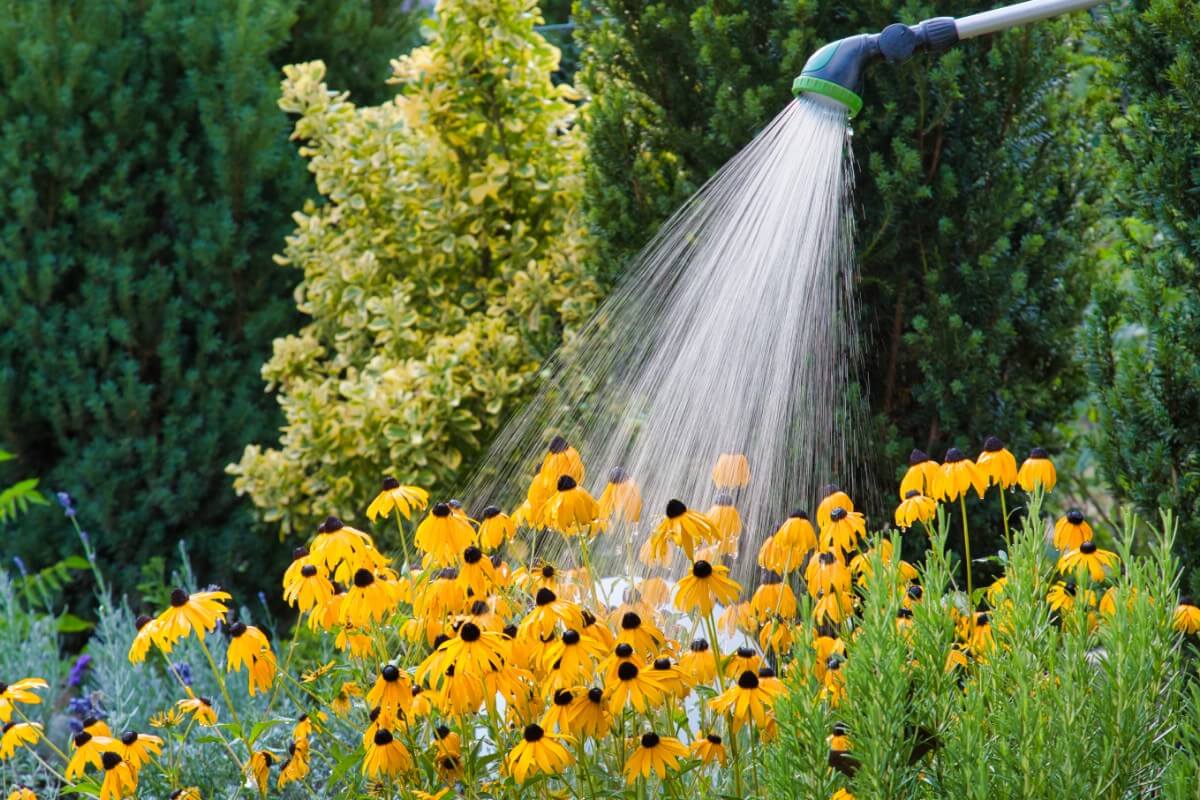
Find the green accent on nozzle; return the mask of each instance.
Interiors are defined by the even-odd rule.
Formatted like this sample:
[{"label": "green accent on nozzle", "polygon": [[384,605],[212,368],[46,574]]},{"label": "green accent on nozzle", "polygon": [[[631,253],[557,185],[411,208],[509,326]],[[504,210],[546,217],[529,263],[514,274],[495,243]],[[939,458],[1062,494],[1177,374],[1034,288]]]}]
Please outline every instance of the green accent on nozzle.
[{"label": "green accent on nozzle", "polygon": [[848,107],[850,118],[856,117],[863,105],[863,101],[860,96],[837,83],[805,75],[799,75],[795,80],[792,87],[793,95],[797,97],[806,92],[816,93],[830,98]]}]

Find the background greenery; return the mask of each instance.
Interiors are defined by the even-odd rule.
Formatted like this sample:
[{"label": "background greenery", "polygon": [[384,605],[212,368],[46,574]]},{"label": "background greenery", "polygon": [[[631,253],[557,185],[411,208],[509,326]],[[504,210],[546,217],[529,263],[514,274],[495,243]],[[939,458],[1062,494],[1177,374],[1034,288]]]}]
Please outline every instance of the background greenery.
[{"label": "background greenery", "polygon": [[[8,0],[0,17],[0,219],[0,441],[20,455],[24,472],[43,477],[42,487],[72,493],[112,575],[127,589],[151,555],[171,555],[177,539],[189,539],[198,569],[210,580],[258,587],[262,562],[280,549],[250,527],[253,518],[236,498],[222,469],[249,440],[270,435],[279,422],[258,376],[272,338],[296,324],[288,294],[295,279],[269,263],[290,226],[290,213],[311,193],[302,161],[287,140],[289,125],[277,108],[279,67],[317,51],[332,59],[344,84],[378,97],[388,55],[407,49],[415,31],[414,17],[385,2],[186,0],[95,2]],[[31,514],[5,531],[4,552],[40,566],[66,553],[72,542],[44,533],[59,522],[49,513]]]},{"label": "background greenery", "polygon": [[[481,2],[512,14],[498,43],[468,37],[415,94],[441,92],[433,115],[410,122],[391,105],[390,62],[415,44],[419,13],[387,0],[164,0],[158,4],[6,1],[0,28],[0,172],[8,189],[0,198],[0,440],[21,458],[20,472],[2,464],[4,484],[37,475],[43,489],[71,491],[119,587],[133,587],[142,564],[188,538],[199,575],[259,588],[251,573],[280,550],[222,471],[243,452],[288,454],[270,465],[243,458],[238,481],[284,529],[308,525],[330,505],[361,509],[390,463],[416,461],[419,475],[449,488],[468,470],[500,418],[521,399],[534,365],[594,300],[589,278],[606,288],[663,219],[788,101],[790,81],[814,47],[831,38],[940,13],[963,14],[992,2],[620,0],[547,0],[542,33],[564,56],[558,61],[533,33],[530,2]],[[1200,78],[1195,61],[1200,22],[1187,0],[1129,0],[1108,6],[1099,25],[1081,15],[973,43],[940,57],[871,71],[855,135],[864,400],[870,410],[871,463],[850,483],[888,487],[909,449],[976,448],[988,433],[1013,434],[1012,448],[1078,446],[1079,416],[1105,496],[1180,511],[1179,553],[1189,565],[1200,559],[1200,213],[1194,165]],[[364,138],[332,143],[310,128],[312,185],[278,106],[281,67],[323,60],[325,83],[351,94],[343,112]],[[321,435],[298,436],[296,417],[328,414],[338,392],[361,393],[369,357],[374,368],[441,376],[391,399],[422,412],[381,427],[353,415],[336,417]],[[470,216],[430,221],[409,205],[392,169],[467,197],[497,177],[497,152],[510,145],[524,154],[504,161],[552,171],[551,181],[500,180]],[[536,278],[555,284],[544,306],[533,309],[499,284],[519,270],[515,258],[461,238],[516,221],[548,227],[530,238]],[[457,301],[432,300],[446,320],[418,316],[412,341],[379,342],[380,331],[342,339],[363,320],[334,308],[344,300],[378,322],[386,298],[421,304],[447,290]],[[71,553],[71,544],[46,535],[57,509],[34,509],[6,527],[4,552],[38,568]],[[333,275],[314,292],[309,271],[366,253],[371,236],[380,236],[382,267],[363,279]],[[541,119],[572,120],[576,102],[552,89],[545,77],[582,88],[581,124],[554,146],[534,129]],[[398,140],[408,149],[357,173],[345,159]],[[486,120],[487,91],[504,88],[503,135],[467,123]],[[319,89],[312,75],[305,100],[292,78],[292,111],[316,125]],[[502,57],[533,60],[528,74],[510,86],[487,71]],[[317,342],[304,364],[267,343],[297,329],[280,343]],[[495,346],[512,373],[484,376],[480,354]],[[290,298],[299,273],[270,264],[278,253],[306,272],[298,309]],[[416,268],[427,262],[461,271],[449,285]],[[281,417],[259,374],[266,362],[287,413]],[[418,366],[412,346],[437,339],[447,345]],[[458,171],[438,172],[437,154],[461,150]],[[446,419],[432,412],[449,396],[467,399]],[[494,311],[487,346],[468,332]],[[346,365],[360,372],[343,386],[334,386]],[[354,208],[365,197],[399,206]],[[868,506],[878,515],[891,503],[885,494]],[[343,238],[328,234],[334,222],[350,222]],[[512,327],[520,308],[538,321]]]}]

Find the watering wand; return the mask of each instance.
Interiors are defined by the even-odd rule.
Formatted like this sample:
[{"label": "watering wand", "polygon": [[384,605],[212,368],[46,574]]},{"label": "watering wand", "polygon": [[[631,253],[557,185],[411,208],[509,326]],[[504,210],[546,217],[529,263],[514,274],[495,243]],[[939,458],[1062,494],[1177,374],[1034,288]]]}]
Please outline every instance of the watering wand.
[{"label": "watering wand", "polygon": [[793,95],[811,93],[831,99],[847,107],[852,118],[863,105],[860,93],[863,69],[870,63],[880,59],[893,63],[904,62],[916,51],[943,52],[960,41],[1096,6],[1105,0],[1028,0],[1023,2],[959,18],[939,17],[929,19],[914,25],[892,24],[879,33],[855,35],[826,44],[812,55],[793,84]]}]

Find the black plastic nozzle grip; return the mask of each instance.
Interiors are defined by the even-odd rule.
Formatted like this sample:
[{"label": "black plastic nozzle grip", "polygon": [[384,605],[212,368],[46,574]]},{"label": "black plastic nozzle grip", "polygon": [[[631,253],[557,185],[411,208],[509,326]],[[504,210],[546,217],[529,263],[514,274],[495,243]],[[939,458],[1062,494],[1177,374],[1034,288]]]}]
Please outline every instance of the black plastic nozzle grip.
[{"label": "black plastic nozzle grip", "polygon": [[959,41],[959,37],[954,17],[935,17],[922,22],[917,26],[917,36],[923,40],[924,47],[933,52],[937,53],[947,50]]}]

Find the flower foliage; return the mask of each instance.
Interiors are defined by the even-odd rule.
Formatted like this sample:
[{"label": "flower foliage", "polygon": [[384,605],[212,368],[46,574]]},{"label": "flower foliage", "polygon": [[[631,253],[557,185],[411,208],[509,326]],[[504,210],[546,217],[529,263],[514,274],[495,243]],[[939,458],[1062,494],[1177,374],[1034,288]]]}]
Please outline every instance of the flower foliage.
[{"label": "flower foliage", "polygon": [[265,518],[286,530],[311,529],[327,507],[357,507],[375,491],[377,478],[392,462],[409,465],[413,479],[436,488],[471,463],[501,421],[527,392],[540,364],[594,306],[595,290],[580,266],[584,235],[580,211],[582,143],[576,128],[572,89],[550,82],[559,54],[532,29],[540,18],[529,0],[445,1],[428,28],[429,44],[392,63],[397,96],[380,106],[358,107],[323,83],[325,69],[319,61],[287,67],[280,107],[299,116],[295,130],[325,203],[306,205],[279,261],[304,272],[295,300],[309,321],[297,334],[278,339],[263,374],[287,418],[278,447],[249,446],[232,470],[238,492],[249,494]]}]

